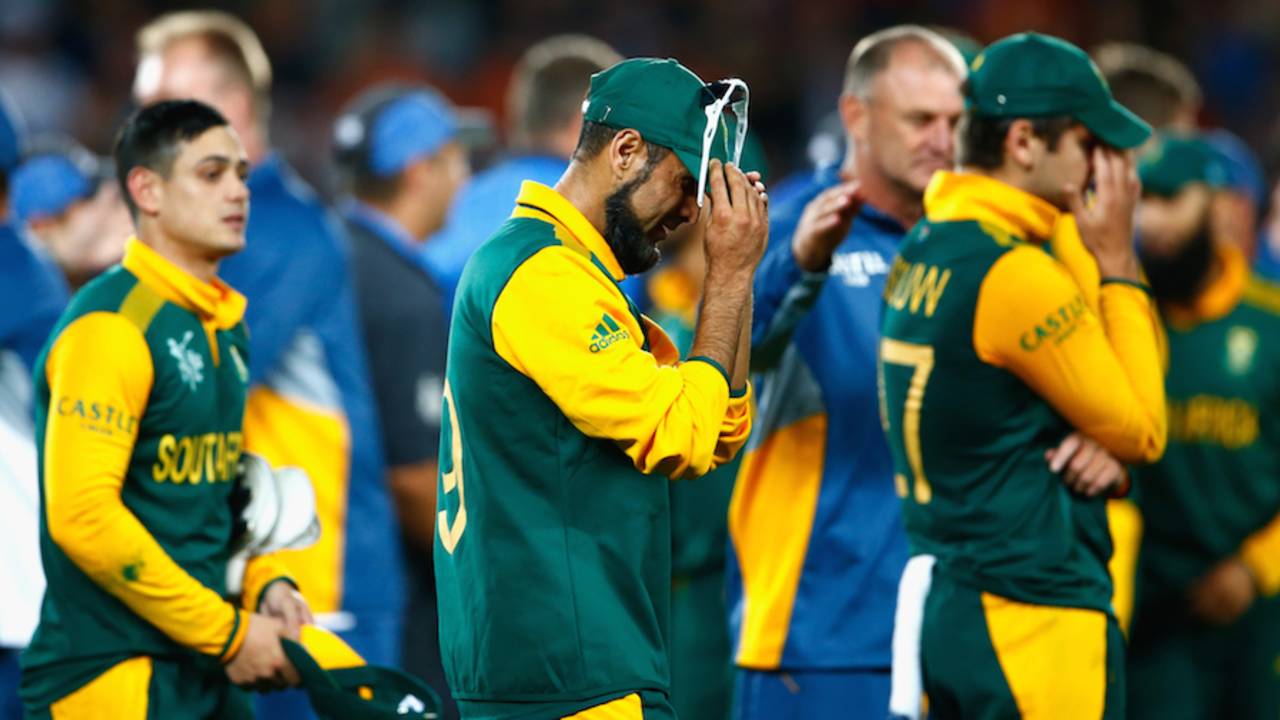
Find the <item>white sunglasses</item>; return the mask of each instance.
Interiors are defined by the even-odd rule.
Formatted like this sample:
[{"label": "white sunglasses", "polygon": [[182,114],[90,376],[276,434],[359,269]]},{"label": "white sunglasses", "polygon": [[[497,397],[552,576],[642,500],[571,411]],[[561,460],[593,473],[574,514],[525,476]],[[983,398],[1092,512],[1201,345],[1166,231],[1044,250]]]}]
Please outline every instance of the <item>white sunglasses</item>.
[{"label": "white sunglasses", "polygon": [[[697,192],[697,205],[703,207],[711,150],[726,107],[732,110],[736,120],[736,128],[733,152],[731,162],[739,166],[747,134],[748,124],[749,88],[742,79],[730,78],[707,84],[707,89],[713,93],[723,91],[721,95],[704,107],[707,120],[703,136],[702,151]],[[742,91],[740,99],[732,100],[738,88]]]}]

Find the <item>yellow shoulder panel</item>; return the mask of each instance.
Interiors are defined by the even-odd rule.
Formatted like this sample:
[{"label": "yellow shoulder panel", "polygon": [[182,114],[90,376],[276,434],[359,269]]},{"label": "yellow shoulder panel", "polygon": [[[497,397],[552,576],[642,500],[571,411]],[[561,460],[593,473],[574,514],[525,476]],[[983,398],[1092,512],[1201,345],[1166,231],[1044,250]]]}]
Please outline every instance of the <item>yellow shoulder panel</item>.
[{"label": "yellow shoulder panel", "polygon": [[1271,313],[1280,315],[1280,286],[1255,275],[1250,278],[1244,294],[1244,301],[1253,306]]},{"label": "yellow shoulder panel", "polygon": [[120,305],[119,314],[136,326],[144,335],[156,314],[165,302],[164,298],[143,283],[139,281],[126,296]]}]

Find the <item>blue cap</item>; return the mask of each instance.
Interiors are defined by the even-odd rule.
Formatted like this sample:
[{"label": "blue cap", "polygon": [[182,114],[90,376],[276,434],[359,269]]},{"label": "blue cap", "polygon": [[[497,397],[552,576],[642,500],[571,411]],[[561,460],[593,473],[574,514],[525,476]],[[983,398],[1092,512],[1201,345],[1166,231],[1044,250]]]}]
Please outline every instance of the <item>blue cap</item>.
[{"label": "blue cap", "polygon": [[458,135],[459,124],[451,105],[442,95],[431,88],[374,88],[360,96],[338,119],[334,128],[334,144],[339,159],[349,164],[355,164],[377,176],[388,177],[398,173],[415,160],[433,154]]},{"label": "blue cap", "polygon": [[10,178],[10,199],[13,216],[22,224],[38,218],[59,215],[75,202],[88,197],[96,191],[98,179],[93,172],[78,165],[68,155],[57,153],[46,153],[32,156],[21,163]]}]

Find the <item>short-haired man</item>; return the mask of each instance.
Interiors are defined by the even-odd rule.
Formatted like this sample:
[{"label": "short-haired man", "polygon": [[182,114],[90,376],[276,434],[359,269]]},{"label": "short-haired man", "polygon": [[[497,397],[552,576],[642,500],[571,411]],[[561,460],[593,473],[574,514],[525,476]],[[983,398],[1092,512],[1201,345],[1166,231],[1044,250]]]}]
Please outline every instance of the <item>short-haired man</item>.
[{"label": "short-haired man", "polygon": [[602,41],[586,35],[556,35],[529,46],[515,67],[507,91],[506,106],[509,157],[476,175],[460,192],[451,210],[446,228],[424,248],[423,255],[447,294],[452,296],[468,257],[503,223],[525,179],[552,186],[562,175],[577,144],[582,122],[582,105],[591,75],[622,60],[618,53]]},{"label": "short-haired man", "polygon": [[820,718],[883,717],[888,706],[890,649],[897,584],[908,555],[889,453],[879,421],[874,382],[881,298],[886,275],[903,234],[921,217],[923,192],[934,172],[951,168],[954,158],[953,131],[963,109],[960,87],[967,71],[958,51],[938,34],[919,26],[898,26],[870,35],[856,44],[849,58],[840,110],[850,149],[843,165],[818,171],[771,212],[771,243],[757,275],[753,365],[759,372],[759,419],[744,458],[730,511],[732,546],[730,606],[739,672],[735,706],[742,720],[788,717]]},{"label": "short-haired man", "polygon": [[[967,108],[960,127],[959,173],[938,173],[925,191],[925,218],[907,235],[886,284],[880,356],[882,409],[912,550],[937,557],[924,610],[920,652],[931,717],[1101,718],[1123,716],[1123,642],[1111,607],[1110,544],[1104,497],[1117,492],[1118,472],[1097,483],[1062,482],[1054,447],[1075,428],[1126,463],[1158,460],[1165,443],[1164,397],[1153,303],[1141,281],[1131,233],[1139,186],[1131,159],[1123,152],[1146,141],[1151,128],[1115,102],[1092,62],[1080,49],[1058,39],[1028,32],[1000,40],[976,58],[965,86]],[[1045,251],[1057,235],[1074,234],[1096,262],[1075,264]],[[1071,268],[1093,268],[1094,280]],[[1095,196],[1087,206],[1085,192],[1092,182]]]},{"label": "short-haired man", "polygon": [[1199,137],[1165,136],[1139,162],[1144,194],[1137,221],[1143,266],[1161,310],[1168,336],[1169,443],[1161,462],[1135,471],[1135,496],[1142,513],[1144,532],[1139,555],[1135,610],[1129,646],[1129,718],[1280,717],[1280,690],[1274,661],[1280,654],[1280,539],[1280,385],[1280,288],[1250,273],[1246,257],[1233,244],[1215,236],[1210,219],[1213,193],[1219,192],[1226,175],[1214,150]]},{"label": "short-haired man", "polygon": [[249,371],[252,386],[245,417],[246,447],[276,465],[302,467],[313,481],[322,534],[313,547],[282,554],[316,611],[320,624],[338,632],[371,664],[398,665],[404,594],[403,571],[394,513],[387,488],[375,411],[354,304],[343,228],[280,156],[270,152],[267,132],[272,68],[253,30],[237,18],[217,11],[190,11],[165,14],[138,31],[139,60],[134,93],[139,101],[192,97],[219,109],[242,139],[252,167],[248,180],[255,206],[246,228],[247,248],[221,265],[222,276],[246,294],[250,302],[246,320],[252,331]]},{"label": "short-haired man", "polygon": [[[676,61],[641,58],[624,61],[592,77],[581,138],[570,167],[554,188],[530,182],[523,185],[513,217],[468,261],[455,302],[446,383],[436,561],[444,668],[465,717],[674,718],[667,696],[671,545],[668,479],[695,478],[732,459],[749,431],[748,369],[751,281],[767,232],[767,198],[758,177],[722,160],[739,157],[746,132],[746,85],[737,79],[707,84]],[[670,338],[639,312],[617,284],[625,275],[648,271],[661,257],[657,246],[673,228],[695,220],[704,228],[707,266],[701,314],[689,361],[682,362]],[[704,186],[710,198],[699,219]]]},{"label": "short-haired man", "polygon": [[116,147],[117,173],[138,229],[122,263],[76,293],[37,362],[37,434],[42,506],[40,546],[47,583],[38,629],[23,659],[22,696],[29,716],[52,718],[242,717],[249,711],[244,696],[231,685],[280,686],[292,673],[279,637],[294,636],[311,615],[277,558],[267,555],[250,560],[243,577],[243,603],[227,599],[228,565],[236,520],[232,506],[242,448],[242,421],[248,384],[248,344],[243,322],[245,298],[216,277],[220,260],[242,249],[249,202],[247,156],[234,131],[217,111],[195,101],[175,101],[142,108],[122,129]]},{"label": "short-haired man", "polygon": [[335,122],[335,154],[349,198],[341,208],[352,245],[356,297],[379,417],[390,486],[404,536],[409,586],[403,650],[403,668],[428,680],[450,704],[440,660],[432,555],[436,523],[436,486],[443,387],[448,335],[447,298],[421,261],[420,248],[443,224],[452,199],[469,174],[465,153],[457,138],[458,125],[448,101],[430,88],[395,85],[370,88],[352,101]]}]

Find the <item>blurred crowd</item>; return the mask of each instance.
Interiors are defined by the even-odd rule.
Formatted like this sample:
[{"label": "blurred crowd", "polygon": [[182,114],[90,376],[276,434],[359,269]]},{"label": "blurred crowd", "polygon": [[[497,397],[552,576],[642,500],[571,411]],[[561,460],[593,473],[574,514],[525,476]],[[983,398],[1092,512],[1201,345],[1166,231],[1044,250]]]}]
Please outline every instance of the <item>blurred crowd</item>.
[{"label": "blurred crowd", "polygon": [[[254,164],[248,250],[225,265],[228,282],[247,294],[255,342],[250,371],[255,386],[245,424],[279,436],[304,427],[311,440],[298,447],[278,438],[262,449],[275,463],[312,465],[322,520],[336,530],[307,559],[316,580],[300,577],[320,620],[335,630],[368,632],[352,644],[373,660],[406,667],[446,691],[437,650],[431,553],[436,529],[436,485],[447,334],[452,295],[469,254],[508,216],[522,180],[555,184],[579,139],[582,100],[590,75],[629,55],[674,55],[705,77],[740,76],[751,84],[752,161],[782,197],[794,179],[845,161],[846,126],[832,113],[850,48],[866,32],[907,19],[944,27],[969,60],[985,42],[1020,29],[1044,29],[1090,49],[1117,98],[1161,131],[1195,138],[1193,180],[1210,188],[1184,216],[1171,206],[1188,181],[1175,184],[1140,214],[1152,238],[1177,222],[1236,247],[1260,273],[1280,278],[1280,140],[1274,120],[1280,108],[1280,7],[1240,0],[1112,3],[1093,1],[734,2],[615,4],[560,0],[343,3],[336,0],[227,3],[230,15],[195,16],[167,25],[154,23],[161,2],[0,1],[0,87],[5,105],[0,140],[6,230],[0,243],[24,244],[35,262],[0,268],[0,297],[41,297],[39,317],[0,318],[0,473],[22,480],[0,504],[0,537],[5,548],[30,546],[37,505],[30,450],[29,385],[21,380],[70,293],[119,261],[132,227],[109,157],[112,132],[131,108],[154,99],[194,96],[218,108],[238,131]],[[692,719],[725,716],[730,691],[731,644],[725,624],[724,555],[733,467],[691,489],[673,487],[676,610],[675,699]],[[654,277],[628,279],[629,292],[681,342],[691,340],[702,273],[697,247],[676,245]],[[40,566],[6,552],[0,561],[0,719],[15,713],[16,655],[34,619]],[[1179,267],[1172,267],[1159,281],[1177,284]]]}]

